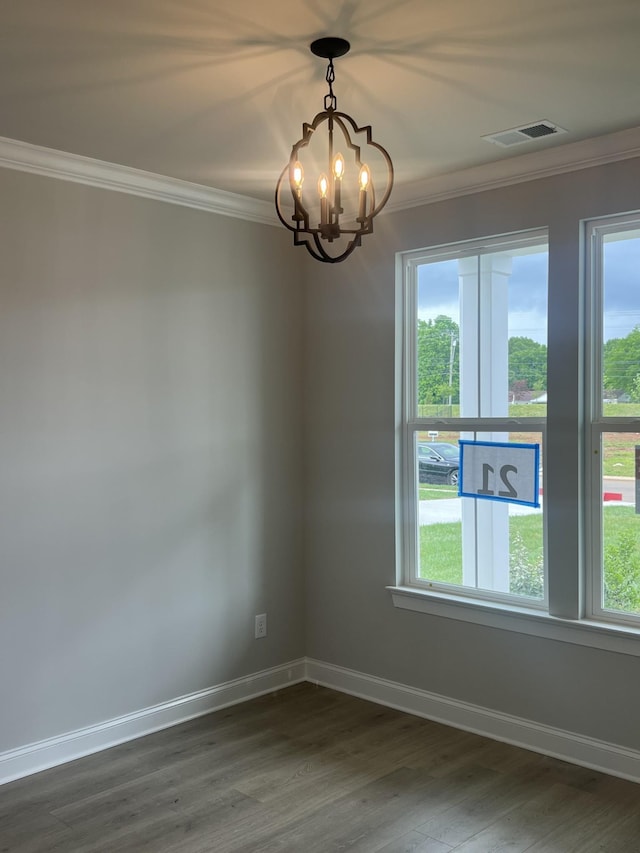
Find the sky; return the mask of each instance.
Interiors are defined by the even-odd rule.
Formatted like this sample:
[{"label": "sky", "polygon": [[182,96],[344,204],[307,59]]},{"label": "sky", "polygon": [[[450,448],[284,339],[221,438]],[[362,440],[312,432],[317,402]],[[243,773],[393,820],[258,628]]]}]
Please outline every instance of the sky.
[{"label": "sky", "polygon": [[624,337],[637,326],[640,325],[640,236],[623,241],[605,242],[604,251],[604,339]]},{"label": "sky", "polygon": [[[636,325],[640,325],[640,236],[629,239],[606,242],[604,249],[604,339],[626,336]],[[529,337],[539,343],[546,344],[547,286],[547,271],[548,257],[545,252],[514,256],[512,273],[509,280],[509,336]],[[458,265],[456,259],[422,265],[418,272],[418,314],[421,319],[433,319],[441,313],[459,322]]]}]

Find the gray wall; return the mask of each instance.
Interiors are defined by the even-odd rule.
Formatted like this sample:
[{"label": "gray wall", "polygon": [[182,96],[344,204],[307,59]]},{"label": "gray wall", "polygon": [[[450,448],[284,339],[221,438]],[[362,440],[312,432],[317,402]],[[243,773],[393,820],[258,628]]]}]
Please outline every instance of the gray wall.
[{"label": "gray wall", "polygon": [[[0,649],[0,752],[130,712],[300,657],[304,652],[300,518],[301,289],[287,234],[277,229],[66,182],[0,169]],[[253,615],[265,611],[269,617],[267,640],[253,640]]]},{"label": "gray wall", "polygon": [[640,749],[638,658],[396,609],[384,587],[395,582],[394,477],[394,256],[395,252],[548,225],[550,234],[550,348],[565,367],[564,376],[551,376],[545,501],[554,488],[554,513],[550,513],[548,533],[564,583],[572,588],[581,540],[576,499],[581,460],[578,443],[580,363],[580,220],[640,208],[640,160],[632,160],[442,202],[382,217],[375,234],[346,263],[327,268],[316,264],[308,274],[306,310],[308,403],[305,416],[307,515],[305,558],[307,585],[307,655],[321,660],[553,726]]},{"label": "gray wall", "polygon": [[[579,220],[640,207],[640,161],[634,160],[444,202],[383,217],[372,236],[344,265],[318,265],[290,246],[289,233],[170,205],[0,169],[0,626],[0,751],[86,726],[308,654],[318,659],[623,745],[640,749],[638,659],[395,609],[384,586],[394,583],[394,254],[398,251],[546,225],[550,230],[550,327],[576,391],[551,404],[548,419],[556,425],[547,450],[547,483],[556,476],[557,505],[548,527],[570,586],[580,537],[574,493],[581,462],[574,434],[579,415]],[[253,641],[253,614],[269,613],[269,638]]]}]

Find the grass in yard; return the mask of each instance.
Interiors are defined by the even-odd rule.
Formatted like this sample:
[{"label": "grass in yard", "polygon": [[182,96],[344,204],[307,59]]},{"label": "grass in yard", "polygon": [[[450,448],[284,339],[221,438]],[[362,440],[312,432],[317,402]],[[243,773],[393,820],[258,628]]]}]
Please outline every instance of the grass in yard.
[{"label": "grass in yard", "polygon": [[[508,416],[517,418],[522,417],[546,417],[547,403],[526,403],[518,402],[508,404]],[[450,406],[445,404],[437,405],[418,405],[418,416],[426,418],[432,417],[436,418],[459,417],[461,409],[457,403]],[[640,403],[604,403],[603,408],[604,417],[640,417]]]},{"label": "grass in yard", "polygon": [[635,447],[640,444],[640,433],[604,433],[603,438],[603,467],[605,476],[635,477]]},{"label": "grass in yard", "polygon": [[[437,405],[431,404],[426,405],[418,405],[418,417],[425,418],[456,418],[460,416],[460,407],[457,403],[450,406],[446,404]],[[547,405],[543,403],[532,404],[522,403],[510,403],[508,406],[508,417],[518,418],[523,417],[546,417]],[[622,414],[620,405],[618,405],[618,412],[606,412],[606,414]],[[629,416],[638,416],[633,413],[629,412]],[[640,405],[635,407],[640,411]],[[624,414],[628,414],[625,410]]]},{"label": "grass in yard", "polygon": [[419,500],[435,500],[456,498],[458,495],[458,487],[446,484],[433,484],[419,483]]},{"label": "grass in yard", "polygon": [[[512,516],[509,523],[510,539],[510,591],[516,594],[533,596],[537,598],[542,596],[543,545],[542,514],[533,514],[522,516]],[[420,526],[420,577],[434,582],[460,585],[462,581],[462,553],[461,522],[450,522]]]},{"label": "grass in yard", "polygon": [[420,576],[431,581],[458,585],[462,583],[462,557],[461,522],[450,522],[420,526]]},{"label": "grass in yard", "polygon": [[636,515],[634,508],[627,506],[605,507],[603,512],[604,588],[604,605],[606,609],[630,613],[640,613],[640,516]]},{"label": "grass in yard", "polygon": [[[623,613],[640,614],[640,515],[636,515],[634,508],[627,506],[604,506],[603,511],[604,592],[604,608]],[[542,597],[543,550],[542,516],[538,514],[510,517],[510,591],[516,594],[538,598]],[[420,526],[420,576],[435,583],[462,585],[461,522],[449,522]]]},{"label": "grass in yard", "polygon": [[603,403],[603,413],[605,417],[640,417],[640,403]]}]

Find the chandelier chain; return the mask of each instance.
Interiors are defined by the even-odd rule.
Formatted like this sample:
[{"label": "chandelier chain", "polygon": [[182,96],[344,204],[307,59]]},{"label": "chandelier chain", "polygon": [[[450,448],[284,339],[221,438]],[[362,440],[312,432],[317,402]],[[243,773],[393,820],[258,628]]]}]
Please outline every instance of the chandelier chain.
[{"label": "chandelier chain", "polygon": [[325,79],[329,87],[329,92],[325,97],[324,102],[325,110],[331,109],[335,111],[337,108],[337,99],[333,91],[333,84],[335,81],[335,71],[332,58],[330,57]]}]

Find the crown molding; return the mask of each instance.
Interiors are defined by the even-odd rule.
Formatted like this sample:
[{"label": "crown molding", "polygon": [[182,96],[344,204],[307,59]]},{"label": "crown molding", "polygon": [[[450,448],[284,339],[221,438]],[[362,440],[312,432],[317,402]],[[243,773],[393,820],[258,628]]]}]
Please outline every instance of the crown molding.
[{"label": "crown molding", "polygon": [[20,141],[0,137],[0,167],[18,170],[130,194],[253,222],[275,226],[279,225],[273,205],[269,202],[133,168],[43,147]]},{"label": "crown molding", "polygon": [[[0,136],[0,167],[18,170],[139,196],[266,225],[280,226],[274,208],[270,202],[128,167],[7,138]],[[433,176],[395,188],[393,200],[387,204],[384,214],[396,212],[467,195],[633,158],[640,156],[640,126],[615,133],[506,158],[443,175]]]},{"label": "crown molding", "polygon": [[390,213],[494,189],[633,158],[640,156],[640,126],[625,130],[572,143],[568,143],[526,154],[522,154],[447,174],[430,177],[398,188],[394,193],[395,199],[386,206],[385,212]]}]

